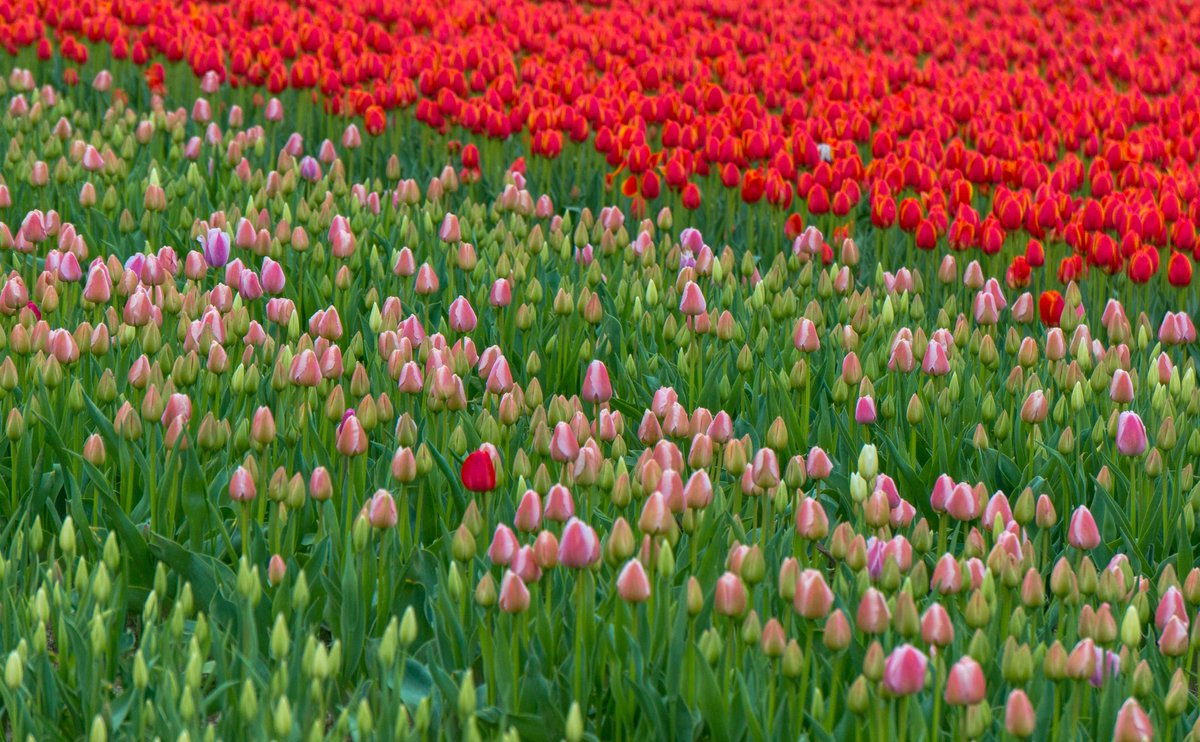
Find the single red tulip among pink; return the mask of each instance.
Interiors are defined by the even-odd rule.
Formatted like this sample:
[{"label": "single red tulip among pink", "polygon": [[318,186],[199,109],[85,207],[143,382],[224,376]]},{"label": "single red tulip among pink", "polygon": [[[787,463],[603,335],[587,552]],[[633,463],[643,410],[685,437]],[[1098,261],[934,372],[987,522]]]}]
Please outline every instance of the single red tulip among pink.
[{"label": "single red tulip among pink", "polygon": [[480,493],[490,492],[496,488],[497,476],[494,463],[490,454],[481,449],[473,452],[467,456],[461,467],[460,474],[463,485],[468,491]]},{"label": "single red tulip among pink", "polygon": [[882,686],[892,696],[905,696],[914,694],[923,690],[926,678],[927,656],[910,644],[903,644],[892,651],[885,661]]}]

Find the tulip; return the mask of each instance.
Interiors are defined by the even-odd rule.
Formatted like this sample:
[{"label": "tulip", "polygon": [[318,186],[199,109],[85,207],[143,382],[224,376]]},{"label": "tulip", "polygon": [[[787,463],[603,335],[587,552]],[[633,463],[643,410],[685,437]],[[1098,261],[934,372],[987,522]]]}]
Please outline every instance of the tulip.
[{"label": "tulip", "polygon": [[1009,735],[1020,738],[1027,738],[1032,736],[1036,730],[1036,713],[1027,695],[1023,690],[1018,688],[1013,690],[1009,695],[1005,710],[1005,729]]},{"label": "tulip", "polygon": [[252,476],[244,467],[239,466],[233,474],[230,480],[229,489],[230,497],[236,502],[248,503],[256,498],[256,487]]},{"label": "tulip", "polygon": [[524,583],[513,570],[506,570],[502,580],[499,595],[498,604],[502,612],[513,614],[524,612],[528,608],[530,601],[530,593]]},{"label": "tulip", "polygon": [[739,617],[744,614],[747,606],[747,593],[741,578],[733,572],[726,571],[717,581],[714,597],[714,611],[719,615],[730,617]]},{"label": "tulip", "polygon": [[341,456],[350,457],[359,456],[366,453],[369,445],[368,437],[360,421],[352,409],[346,411],[341,422],[338,426],[336,437],[336,449]]},{"label": "tulip", "polygon": [[825,618],[829,613],[834,601],[834,596],[827,584],[822,573],[814,569],[806,569],[800,573],[796,583],[794,601],[794,608],[797,614],[809,619],[818,619]]},{"label": "tulip", "polygon": [[969,656],[964,656],[949,669],[946,683],[944,697],[946,702],[952,705],[972,706],[983,701],[986,693],[986,682],[982,669],[978,663]]},{"label": "tulip", "polygon": [[1096,520],[1086,505],[1080,505],[1070,516],[1070,526],[1067,532],[1067,540],[1069,544],[1082,551],[1090,551],[1100,545],[1100,532],[1096,525]]},{"label": "tulip", "polygon": [[558,563],[570,569],[584,569],[599,559],[600,553],[598,539],[593,529],[573,516],[564,528],[558,550]]},{"label": "tulip", "polygon": [[896,648],[886,659],[883,673],[882,686],[892,696],[906,696],[919,692],[924,688],[927,662],[927,656],[908,643]]},{"label": "tulip", "polygon": [[642,603],[649,600],[651,591],[649,579],[640,561],[635,558],[628,561],[619,574],[617,580],[617,593],[623,601],[631,603]]},{"label": "tulip", "polygon": [[612,397],[613,393],[608,371],[604,363],[599,360],[592,360],[586,371],[580,396],[586,402],[594,404],[602,404],[608,402]]},{"label": "tulip", "polygon": [[705,298],[699,286],[693,281],[688,281],[683,290],[680,301],[679,311],[687,316],[692,317],[703,314],[707,311]]},{"label": "tulip", "polygon": [[460,242],[461,238],[461,232],[458,217],[451,213],[446,213],[439,229],[439,239],[443,242],[453,244]]},{"label": "tulip", "polygon": [[228,235],[216,228],[210,228],[205,235],[196,238],[201,245],[205,261],[210,268],[222,268],[228,263],[230,252],[230,241]]},{"label": "tulip", "polygon": [[461,467],[460,475],[463,486],[469,491],[483,493],[489,492],[495,489],[497,482],[497,475],[494,462],[490,454],[481,449],[468,454]]},{"label": "tulip", "polygon": [[1123,455],[1132,457],[1142,455],[1147,447],[1147,436],[1145,426],[1137,413],[1130,411],[1122,411],[1118,417],[1116,438],[1118,451]]},{"label": "tulip", "polygon": [[487,552],[489,560],[496,565],[509,565],[513,556],[519,548],[519,544],[513,532],[505,524],[499,524],[494,531],[493,538]]},{"label": "tulip", "polygon": [[1136,699],[1128,698],[1122,705],[1118,713],[1113,732],[1113,742],[1150,742],[1154,737],[1154,730],[1149,718]]},{"label": "tulip", "polygon": [[395,501],[390,493],[382,489],[375,492],[368,505],[368,519],[373,528],[380,529],[387,529],[395,526],[398,520],[398,515]]}]

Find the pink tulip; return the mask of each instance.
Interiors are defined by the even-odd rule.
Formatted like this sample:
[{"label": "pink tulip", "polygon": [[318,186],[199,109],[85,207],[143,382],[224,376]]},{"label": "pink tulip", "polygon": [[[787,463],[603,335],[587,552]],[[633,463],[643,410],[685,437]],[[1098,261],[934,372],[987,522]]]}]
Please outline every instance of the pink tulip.
[{"label": "pink tulip", "polygon": [[616,586],[619,597],[626,602],[635,603],[644,603],[650,598],[651,590],[649,579],[640,561],[635,558],[629,560],[618,575]]},{"label": "pink tulip", "polygon": [[609,401],[613,395],[612,387],[608,371],[604,363],[599,360],[592,360],[586,370],[580,397],[586,402],[594,404],[601,404]]},{"label": "pink tulip", "polygon": [[461,232],[458,217],[451,213],[447,213],[443,218],[439,231],[439,239],[443,242],[451,244],[457,243],[461,241]]},{"label": "pink tulip", "polygon": [[881,634],[888,630],[891,616],[885,596],[878,590],[871,586],[863,595],[856,612],[856,623],[858,628],[868,634]]},{"label": "pink tulip", "polygon": [[945,346],[931,339],[926,347],[926,351],[922,360],[922,371],[928,375],[935,376],[946,376],[950,371],[949,362]]},{"label": "pink tulip", "polygon": [[519,546],[517,539],[511,530],[505,524],[498,524],[487,552],[489,560],[495,565],[508,565]]},{"label": "pink tulip", "polygon": [[924,689],[926,676],[927,656],[910,644],[903,644],[892,651],[885,662],[882,686],[892,696],[905,696],[914,694]]},{"label": "pink tulip", "polygon": [[599,559],[600,555],[599,541],[593,529],[576,518],[572,517],[563,530],[558,550],[558,562],[569,569],[580,569],[588,567]]},{"label": "pink tulip", "polygon": [[1135,698],[1128,698],[1121,707],[1118,713],[1112,736],[1113,742],[1150,742],[1154,737],[1154,730],[1150,719]]},{"label": "pink tulip", "polygon": [[873,398],[868,396],[858,398],[855,410],[855,419],[858,424],[867,425],[874,423],[877,418],[876,406]]},{"label": "pink tulip", "polygon": [[1086,506],[1081,505],[1073,513],[1070,521],[1068,533],[1068,542],[1073,547],[1085,551],[1091,550],[1100,544],[1101,538],[1094,518]]},{"label": "pink tulip", "polygon": [[489,293],[489,304],[494,307],[500,308],[509,306],[512,301],[512,290],[511,283],[506,279],[500,278],[493,283]]},{"label": "pink tulip", "polygon": [[337,429],[335,446],[340,455],[347,457],[358,456],[366,454],[369,444],[367,434],[353,409],[348,409]]},{"label": "pink tulip", "polygon": [[1117,404],[1128,404],[1134,400],[1134,389],[1132,380],[1128,372],[1121,368],[1117,368],[1114,372],[1110,386],[1110,399]]},{"label": "pink tulip", "polygon": [[1147,433],[1143,422],[1136,412],[1124,411],[1119,414],[1117,425],[1116,438],[1118,451],[1123,455],[1132,457],[1142,455],[1147,447]]},{"label": "pink tulip", "polygon": [[248,470],[243,467],[239,466],[233,474],[230,480],[229,489],[230,497],[236,502],[247,503],[255,499],[256,495],[256,487],[253,479]]},{"label": "pink tulip", "polygon": [[264,291],[269,294],[274,295],[281,294],[284,290],[286,284],[286,280],[282,266],[277,262],[268,257],[264,257],[263,262],[261,280]]},{"label": "pink tulip", "polygon": [[1177,587],[1169,586],[1160,598],[1155,611],[1155,625],[1159,632],[1163,630],[1170,618],[1179,618],[1185,627],[1189,625],[1189,618],[1183,595]]},{"label": "pink tulip", "polygon": [[540,528],[542,518],[541,501],[537,492],[533,490],[526,490],[519,503],[514,518],[514,525],[520,531],[527,533],[532,533]]},{"label": "pink tulip", "polygon": [[802,317],[797,323],[793,336],[793,342],[796,349],[806,353],[810,353],[819,350],[820,346],[820,341],[819,334],[813,322],[806,317]]},{"label": "pink tulip", "polygon": [[983,701],[986,694],[986,681],[981,667],[975,660],[968,656],[964,656],[950,668],[947,678],[944,697],[946,702],[952,705],[971,706]]},{"label": "pink tulip", "polygon": [[834,601],[834,595],[828,586],[822,573],[815,569],[804,569],[797,580],[793,606],[795,611],[804,618],[813,619],[821,619],[828,615]]},{"label": "pink tulip", "polygon": [[457,333],[469,333],[475,330],[477,322],[477,316],[470,303],[465,297],[459,295],[451,304],[449,310],[449,327]]},{"label": "pink tulip", "polygon": [[944,647],[950,645],[954,639],[954,624],[946,610],[939,602],[933,602],[922,616],[920,629],[922,641],[931,646]]},{"label": "pink tulip", "polygon": [[818,446],[813,446],[806,457],[806,467],[808,477],[819,481],[828,478],[831,474],[833,469],[833,465],[831,460],[824,450]]},{"label": "pink tulip", "polygon": [[688,281],[685,285],[681,295],[679,310],[682,313],[691,317],[706,313],[706,300],[699,286],[693,281]]},{"label": "pink tulip", "polygon": [[714,610],[718,615],[730,617],[739,617],[744,614],[747,606],[747,594],[746,589],[740,577],[732,571],[726,571],[717,581],[714,596]]},{"label": "pink tulip", "polygon": [[1025,738],[1033,736],[1036,730],[1036,714],[1032,704],[1024,690],[1018,688],[1011,692],[1006,703],[1005,718],[1005,730],[1014,737]]},{"label": "pink tulip", "polygon": [[579,444],[574,432],[566,422],[558,422],[555,427],[551,437],[550,446],[551,459],[560,463],[573,462],[579,453]]},{"label": "pink tulip", "polygon": [[942,594],[953,594],[959,592],[963,585],[963,577],[961,568],[958,562],[952,554],[946,553],[936,563],[931,580],[931,588]]},{"label": "pink tulip", "polygon": [[516,573],[511,570],[506,570],[501,583],[498,602],[501,611],[511,614],[524,612],[528,608],[530,601],[530,593],[524,583]]},{"label": "pink tulip", "polygon": [[372,527],[379,529],[387,529],[395,526],[398,520],[398,515],[395,501],[391,494],[385,490],[381,489],[376,491],[368,506],[368,519]]},{"label": "pink tulip", "polygon": [[1189,634],[1186,624],[1176,616],[1172,615],[1161,630],[1158,642],[1159,653],[1167,657],[1180,657],[1187,651],[1189,644]]}]

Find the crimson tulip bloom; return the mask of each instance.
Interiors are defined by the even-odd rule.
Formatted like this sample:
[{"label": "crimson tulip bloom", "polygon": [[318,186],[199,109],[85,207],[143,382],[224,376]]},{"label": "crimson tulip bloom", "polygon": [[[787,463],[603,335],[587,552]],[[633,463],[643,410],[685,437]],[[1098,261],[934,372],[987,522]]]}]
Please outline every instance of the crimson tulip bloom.
[{"label": "crimson tulip bloom", "polygon": [[473,452],[467,456],[462,465],[460,474],[463,485],[468,491],[482,493],[490,492],[495,489],[497,482],[497,476],[494,463],[490,454],[482,449]]},{"label": "crimson tulip bloom", "polygon": [[1043,324],[1049,327],[1058,327],[1062,314],[1065,308],[1065,301],[1060,293],[1055,290],[1047,290],[1042,293],[1039,299],[1038,306],[1040,318]]},{"label": "crimson tulip bloom", "polygon": [[1167,273],[1169,283],[1173,286],[1182,288],[1190,285],[1192,279],[1193,269],[1192,263],[1187,256],[1179,252],[1172,254],[1168,262]]}]

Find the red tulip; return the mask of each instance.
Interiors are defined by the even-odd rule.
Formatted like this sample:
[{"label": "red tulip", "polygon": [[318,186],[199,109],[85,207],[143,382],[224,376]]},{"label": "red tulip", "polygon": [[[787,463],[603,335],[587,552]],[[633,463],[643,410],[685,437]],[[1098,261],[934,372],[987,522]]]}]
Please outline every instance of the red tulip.
[{"label": "red tulip", "polygon": [[495,466],[491,455],[482,449],[473,452],[467,456],[462,465],[460,474],[463,485],[468,491],[483,493],[489,492],[496,488],[497,478]]},{"label": "red tulip", "polygon": [[1047,290],[1041,294],[1038,305],[1039,311],[1039,315],[1043,324],[1049,327],[1058,327],[1063,312],[1065,308],[1065,301],[1060,293],[1054,290]]},{"label": "red tulip", "polygon": [[1171,256],[1168,262],[1167,273],[1169,283],[1173,286],[1178,287],[1186,287],[1190,285],[1192,279],[1193,269],[1192,263],[1187,256],[1179,252],[1175,252]]}]

